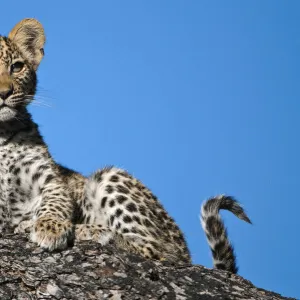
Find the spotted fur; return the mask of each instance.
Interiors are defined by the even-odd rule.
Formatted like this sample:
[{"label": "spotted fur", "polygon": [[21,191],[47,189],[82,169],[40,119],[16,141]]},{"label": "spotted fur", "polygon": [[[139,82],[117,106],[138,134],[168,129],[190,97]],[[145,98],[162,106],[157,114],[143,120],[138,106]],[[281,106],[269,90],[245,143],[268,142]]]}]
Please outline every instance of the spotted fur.
[{"label": "spotted fur", "polygon": [[[151,259],[166,260],[177,263],[190,263],[191,259],[183,234],[152,192],[138,180],[125,171],[114,167],[108,167],[100,170],[87,178],[76,172],[57,164],[52,158],[36,124],[31,119],[27,106],[33,99],[37,85],[36,71],[44,53],[44,31],[41,24],[34,19],[26,19],[17,24],[8,37],[0,36],[0,231],[12,228],[16,232],[30,232],[31,240],[47,250],[65,249],[75,238],[79,240],[94,240],[103,245],[114,239],[119,247]],[[204,224],[210,224],[206,219],[206,205],[204,211]],[[210,234],[210,229],[206,228]]]},{"label": "spotted fur", "polygon": [[233,247],[230,242],[228,238],[227,231],[220,217],[219,212],[220,209],[228,210],[230,211],[239,218],[251,224],[250,220],[243,209],[237,201],[229,196],[221,195],[214,198],[211,198],[205,202],[202,206],[201,213],[201,220],[202,226],[206,234],[208,242],[210,246],[213,256],[214,267],[218,269],[226,270],[237,274],[238,270],[236,263],[236,259]]}]

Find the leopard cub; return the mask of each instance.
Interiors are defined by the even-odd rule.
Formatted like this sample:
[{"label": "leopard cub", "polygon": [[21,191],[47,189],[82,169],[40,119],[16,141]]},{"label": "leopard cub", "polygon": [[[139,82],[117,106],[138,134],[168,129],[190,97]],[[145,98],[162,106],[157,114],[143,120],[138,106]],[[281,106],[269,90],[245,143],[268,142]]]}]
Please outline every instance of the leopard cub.
[{"label": "leopard cub", "polygon": [[[0,230],[12,229],[17,233],[29,231],[31,240],[47,250],[65,249],[75,238],[79,240],[92,240],[104,245],[113,239],[119,247],[151,259],[166,260],[179,264],[191,262],[191,258],[182,232],[157,199],[147,187],[124,170],[113,167],[109,167],[99,170],[87,178],[76,172],[60,165],[54,161],[39,131],[37,124],[33,122],[27,106],[34,98],[37,81],[36,71],[44,55],[45,34],[42,26],[36,19],[24,19],[14,27],[7,37],[0,36]],[[219,209],[227,209],[243,220],[250,221],[238,203],[230,197],[220,196],[209,199],[202,207],[202,224],[207,236],[213,255],[215,267],[237,273],[233,249],[228,240],[225,227],[219,216]]]}]

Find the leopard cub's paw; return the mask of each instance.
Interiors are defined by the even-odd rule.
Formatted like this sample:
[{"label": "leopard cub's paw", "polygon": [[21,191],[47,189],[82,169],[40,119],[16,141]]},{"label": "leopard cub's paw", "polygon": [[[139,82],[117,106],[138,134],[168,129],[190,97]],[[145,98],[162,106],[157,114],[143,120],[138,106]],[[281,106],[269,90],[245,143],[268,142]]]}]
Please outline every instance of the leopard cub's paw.
[{"label": "leopard cub's paw", "polygon": [[61,220],[51,217],[42,217],[37,219],[33,227],[31,234],[31,240],[36,243],[41,247],[49,250],[50,251],[57,249],[65,249],[70,242],[74,240],[74,227],[70,220]]},{"label": "leopard cub's paw", "polygon": [[101,244],[101,245],[105,245],[111,241],[113,237],[113,233],[107,228],[102,226],[103,225],[91,224],[77,224],[75,227],[75,239],[79,241],[82,240],[92,240],[97,242]]},{"label": "leopard cub's paw", "polygon": [[32,229],[35,222],[32,220],[27,220],[25,221],[21,221],[18,225],[14,230],[14,233],[30,233]]}]

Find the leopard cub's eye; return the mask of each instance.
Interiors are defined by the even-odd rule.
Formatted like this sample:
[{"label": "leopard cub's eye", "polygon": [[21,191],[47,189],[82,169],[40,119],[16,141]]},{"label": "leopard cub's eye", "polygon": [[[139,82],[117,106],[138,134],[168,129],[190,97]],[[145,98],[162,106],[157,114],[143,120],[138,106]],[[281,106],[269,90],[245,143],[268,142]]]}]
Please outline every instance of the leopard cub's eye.
[{"label": "leopard cub's eye", "polygon": [[24,67],[24,63],[22,62],[17,62],[11,65],[11,73],[17,73],[21,72]]}]

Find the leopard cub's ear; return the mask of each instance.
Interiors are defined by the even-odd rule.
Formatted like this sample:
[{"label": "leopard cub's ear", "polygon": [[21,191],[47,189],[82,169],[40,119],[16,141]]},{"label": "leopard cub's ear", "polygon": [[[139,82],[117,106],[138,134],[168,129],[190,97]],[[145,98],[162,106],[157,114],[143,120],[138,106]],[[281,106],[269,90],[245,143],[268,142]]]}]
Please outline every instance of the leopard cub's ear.
[{"label": "leopard cub's ear", "polygon": [[27,60],[32,64],[34,69],[36,70],[40,62],[44,55],[44,51],[45,37],[44,30],[41,24],[35,19],[24,19],[15,26],[9,34],[8,37],[19,49]]}]

